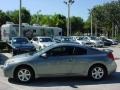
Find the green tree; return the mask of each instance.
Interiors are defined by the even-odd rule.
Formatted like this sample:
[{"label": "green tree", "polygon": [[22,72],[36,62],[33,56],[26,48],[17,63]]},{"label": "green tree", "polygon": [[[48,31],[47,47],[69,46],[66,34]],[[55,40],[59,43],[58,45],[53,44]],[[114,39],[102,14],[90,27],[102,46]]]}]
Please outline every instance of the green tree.
[{"label": "green tree", "polygon": [[[95,29],[98,30],[102,31],[102,33],[106,34],[111,37],[112,35],[113,33],[114,35],[116,25],[119,31],[120,27],[120,2],[118,1],[114,1],[107,3],[103,5],[100,5],[96,6],[92,9],[91,10],[90,14],[91,12],[93,16],[93,28],[95,32]],[[97,29],[96,27],[97,25]]]},{"label": "green tree", "polygon": [[91,26],[91,22],[89,17],[88,20],[84,22],[83,30],[85,30],[82,32],[86,33],[90,33]]},{"label": "green tree", "polygon": [[10,21],[10,19],[8,15],[7,16],[5,12],[4,14],[4,12],[0,10],[0,27],[3,23],[4,24],[8,21]]},{"label": "green tree", "polygon": [[51,25],[49,26],[53,26],[62,28],[63,31],[63,35],[66,35],[67,31],[66,30],[66,17],[64,15],[58,14],[56,14],[52,16],[51,19]]},{"label": "green tree", "polygon": [[73,16],[73,18],[72,16],[70,20],[71,22],[71,34],[74,35],[79,34],[84,32],[83,28],[84,24],[83,19],[82,18]]},{"label": "green tree", "polygon": [[45,15],[39,14],[41,15],[34,14],[32,17],[31,24],[39,24],[43,26],[44,25],[50,26],[53,27],[59,27],[63,29],[63,35],[66,35],[66,17],[60,14],[50,15]]},{"label": "green tree", "polygon": [[[30,23],[31,19],[31,15],[29,11],[25,8],[22,8],[21,11],[21,22],[24,23]],[[16,10],[12,11],[8,11],[7,13],[10,17],[13,22],[18,24],[19,22],[19,10]]]}]

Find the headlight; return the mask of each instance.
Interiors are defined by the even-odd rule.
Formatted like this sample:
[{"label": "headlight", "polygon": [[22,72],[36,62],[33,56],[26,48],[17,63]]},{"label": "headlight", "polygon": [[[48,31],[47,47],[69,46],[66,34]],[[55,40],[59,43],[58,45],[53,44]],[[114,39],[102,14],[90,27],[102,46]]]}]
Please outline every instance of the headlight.
[{"label": "headlight", "polygon": [[4,65],[4,67],[6,67],[10,65],[10,62],[6,62]]},{"label": "headlight", "polygon": [[13,60],[9,60],[5,62],[4,67],[7,67],[13,64],[15,62]]}]

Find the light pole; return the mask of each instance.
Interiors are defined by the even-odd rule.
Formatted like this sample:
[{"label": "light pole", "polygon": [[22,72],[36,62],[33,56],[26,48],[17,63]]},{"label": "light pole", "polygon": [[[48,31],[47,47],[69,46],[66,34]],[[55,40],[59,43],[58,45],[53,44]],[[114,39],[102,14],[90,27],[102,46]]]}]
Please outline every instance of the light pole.
[{"label": "light pole", "polygon": [[93,33],[93,24],[92,20],[93,20],[92,10],[88,9],[90,13],[90,17],[91,23],[91,34],[90,34],[92,37]]},{"label": "light pole", "polygon": [[91,37],[93,34],[93,28],[92,17],[93,19],[92,14],[92,10],[91,12]]},{"label": "light pole", "polygon": [[21,10],[22,4],[22,0],[20,0],[19,11],[19,38],[21,35]]},{"label": "light pole", "polygon": [[63,2],[66,4],[67,4],[68,8],[68,12],[67,25],[67,36],[71,35],[71,28],[70,15],[70,7],[74,2],[74,0],[68,0]]}]

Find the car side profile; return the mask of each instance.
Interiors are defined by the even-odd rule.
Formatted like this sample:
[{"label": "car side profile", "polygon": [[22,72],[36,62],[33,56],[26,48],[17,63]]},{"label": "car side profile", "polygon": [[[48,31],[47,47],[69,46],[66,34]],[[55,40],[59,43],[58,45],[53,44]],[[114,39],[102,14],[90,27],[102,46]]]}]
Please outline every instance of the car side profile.
[{"label": "car side profile", "polygon": [[8,77],[9,78],[13,78],[20,82],[29,82],[34,79],[36,78],[43,77],[47,77],[72,76],[87,76],[94,80],[100,80],[104,78],[112,73],[116,71],[116,64],[114,60],[113,54],[110,52],[101,51],[94,48],[81,46],[77,44],[65,43],[59,43],[47,47],[40,51],[36,53],[35,52],[31,53],[29,53],[10,58],[4,65],[3,68],[4,76]]}]

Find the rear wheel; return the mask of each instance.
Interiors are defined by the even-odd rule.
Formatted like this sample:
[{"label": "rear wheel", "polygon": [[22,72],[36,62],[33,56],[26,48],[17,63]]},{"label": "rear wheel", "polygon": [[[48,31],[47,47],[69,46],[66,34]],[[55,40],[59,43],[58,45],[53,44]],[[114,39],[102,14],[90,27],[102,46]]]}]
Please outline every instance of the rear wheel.
[{"label": "rear wheel", "polygon": [[89,71],[89,74],[88,74],[91,79],[96,80],[100,80],[106,77],[107,75],[107,71],[104,66],[100,65],[94,65],[96,66],[92,66]]},{"label": "rear wheel", "polygon": [[32,69],[27,67],[20,67],[22,68],[18,68],[15,72],[15,78],[17,81],[25,83],[28,82],[32,81],[34,78],[34,74]]}]

